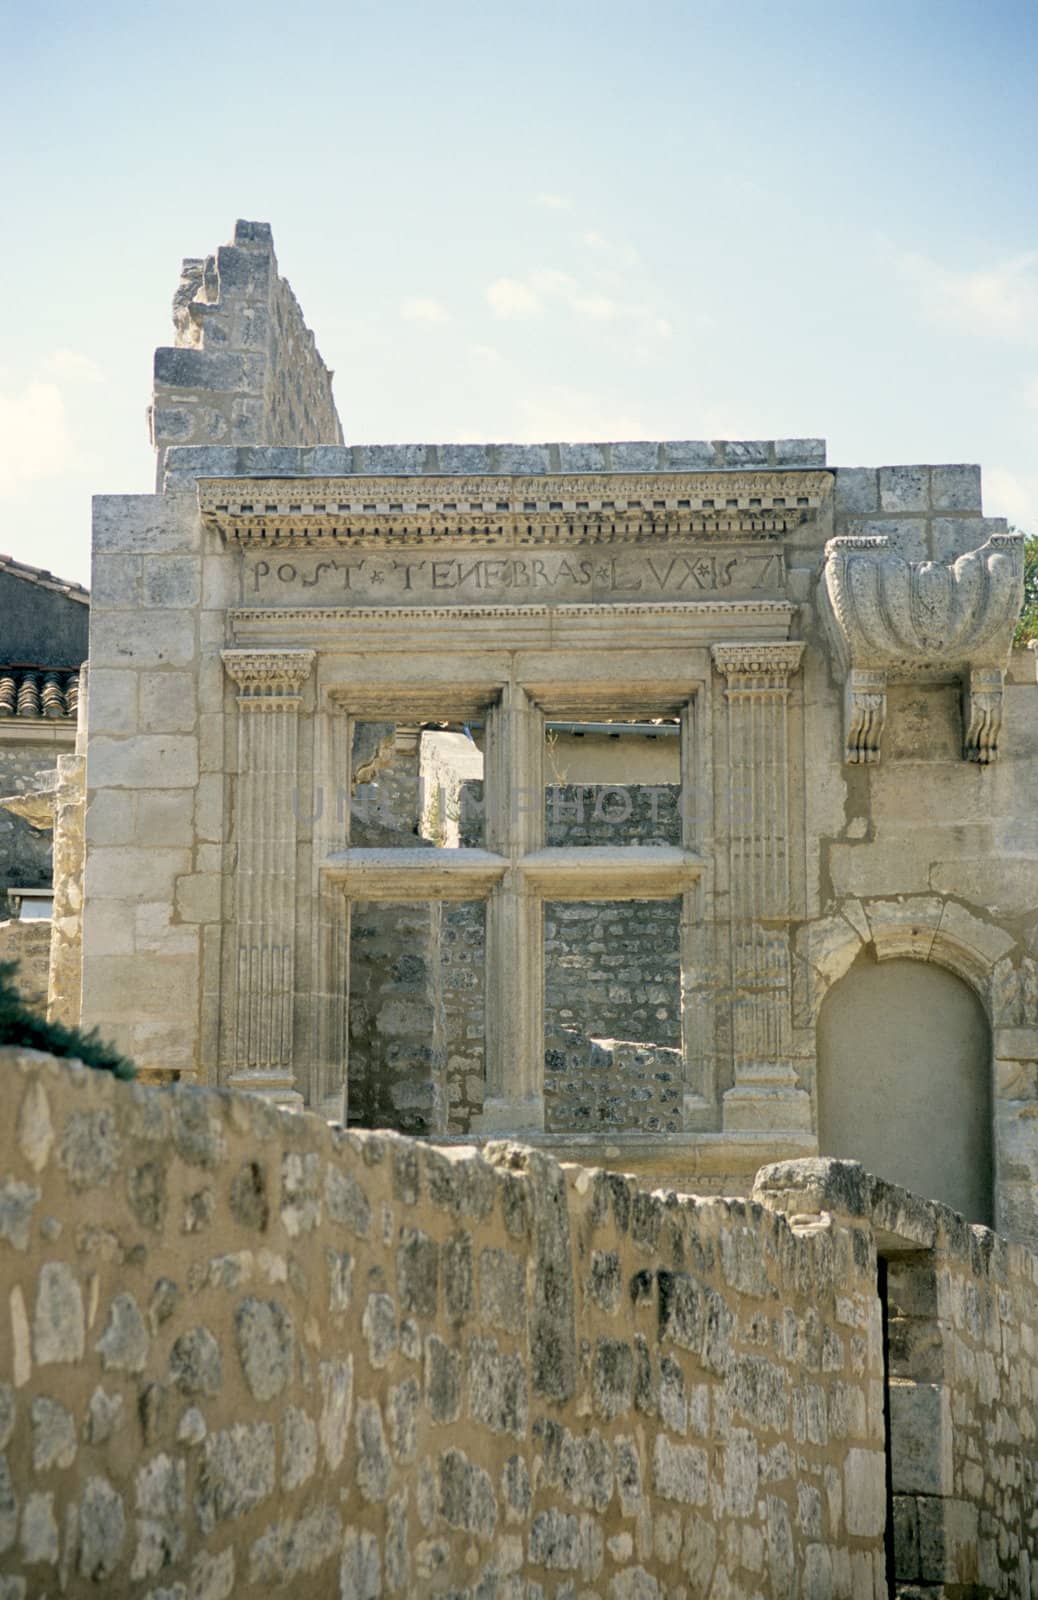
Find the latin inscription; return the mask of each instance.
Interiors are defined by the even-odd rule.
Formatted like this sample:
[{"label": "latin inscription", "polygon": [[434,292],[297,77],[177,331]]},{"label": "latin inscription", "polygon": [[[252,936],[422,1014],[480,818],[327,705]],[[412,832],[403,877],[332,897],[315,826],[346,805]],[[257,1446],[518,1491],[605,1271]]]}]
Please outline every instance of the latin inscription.
[{"label": "latin inscription", "polygon": [[785,568],[781,552],[750,549],[687,548],[676,552],[672,546],[658,551],[628,551],[617,555],[558,553],[481,556],[473,554],[319,555],[291,550],[246,558],[246,599],[267,603],[336,602],[340,604],[474,603],[481,599],[521,603],[524,599],[604,601],[637,596],[641,599],[743,596],[776,594],[785,590]]}]

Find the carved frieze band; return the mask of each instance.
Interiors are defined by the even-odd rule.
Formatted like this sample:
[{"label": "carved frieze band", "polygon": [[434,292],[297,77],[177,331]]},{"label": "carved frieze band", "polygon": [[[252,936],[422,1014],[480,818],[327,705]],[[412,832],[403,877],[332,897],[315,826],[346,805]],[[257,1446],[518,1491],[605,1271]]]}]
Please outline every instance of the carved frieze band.
[{"label": "carved frieze band", "polygon": [[950,561],[906,562],[883,536],[836,538],[826,545],[823,590],[827,600],[827,623],[845,672],[845,759],[851,763],[871,763],[879,760],[888,681],[924,681],[955,675],[963,681],[964,758],[986,764],[996,759],[1002,715],[1004,677],[1023,594],[1023,540],[1018,534],[995,533],[984,546]]},{"label": "carved frieze band", "polygon": [[767,473],[565,474],[551,477],[373,477],[282,479],[213,479],[199,481],[198,492],[202,519],[226,538],[269,546],[350,544],[353,548],[407,541],[429,544],[458,541],[479,546],[561,544],[737,537],[750,540],[773,540],[812,519],[833,488],[831,473],[775,470]]}]

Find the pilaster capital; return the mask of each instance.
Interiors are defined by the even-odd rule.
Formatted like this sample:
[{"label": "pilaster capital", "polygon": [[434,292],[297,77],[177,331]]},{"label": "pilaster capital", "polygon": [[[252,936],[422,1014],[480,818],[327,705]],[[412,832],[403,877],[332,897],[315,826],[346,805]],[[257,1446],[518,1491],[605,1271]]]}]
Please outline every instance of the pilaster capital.
[{"label": "pilaster capital", "polygon": [[298,703],[303,686],[309,677],[316,658],[316,651],[303,649],[265,650],[243,649],[228,649],[221,652],[221,657],[228,674],[239,687],[239,703],[259,709],[272,708]]},{"label": "pilaster capital", "polygon": [[783,690],[787,688],[789,678],[798,670],[805,646],[802,641],[782,641],[778,642],[743,643],[739,642],[713,644],[710,650],[715,668],[727,678],[729,690]]}]

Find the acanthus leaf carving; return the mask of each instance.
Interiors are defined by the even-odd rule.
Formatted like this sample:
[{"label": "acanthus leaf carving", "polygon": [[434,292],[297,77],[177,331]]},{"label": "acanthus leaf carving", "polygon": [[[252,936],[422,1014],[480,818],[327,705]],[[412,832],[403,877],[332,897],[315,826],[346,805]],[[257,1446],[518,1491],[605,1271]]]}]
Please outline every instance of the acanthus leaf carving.
[{"label": "acanthus leaf carving", "polygon": [[828,601],[828,624],[845,673],[845,759],[852,764],[879,760],[887,681],[925,681],[958,676],[964,684],[964,758],[986,764],[996,759],[1002,714],[1004,676],[1023,593],[1023,540],[1018,534],[996,533],[984,545],[949,562],[910,562],[899,556],[885,536],[839,537],[826,544],[823,589]]}]

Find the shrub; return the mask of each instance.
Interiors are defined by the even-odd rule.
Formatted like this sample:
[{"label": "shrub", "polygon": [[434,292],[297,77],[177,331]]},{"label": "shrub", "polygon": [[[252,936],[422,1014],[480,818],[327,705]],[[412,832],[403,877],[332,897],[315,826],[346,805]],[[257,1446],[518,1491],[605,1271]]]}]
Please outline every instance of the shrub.
[{"label": "shrub", "polygon": [[129,1080],[135,1076],[135,1067],[113,1047],[100,1040],[95,1029],[88,1033],[42,1018],[27,1008],[15,986],[17,962],[0,962],[0,1046],[15,1046],[47,1052],[57,1057],[77,1059],[92,1069],[111,1072],[120,1079]]},{"label": "shrub", "polygon": [[1014,636],[1014,644],[1020,647],[1038,638],[1038,537],[1027,537],[1025,541],[1024,564],[1024,600],[1020,617]]}]

